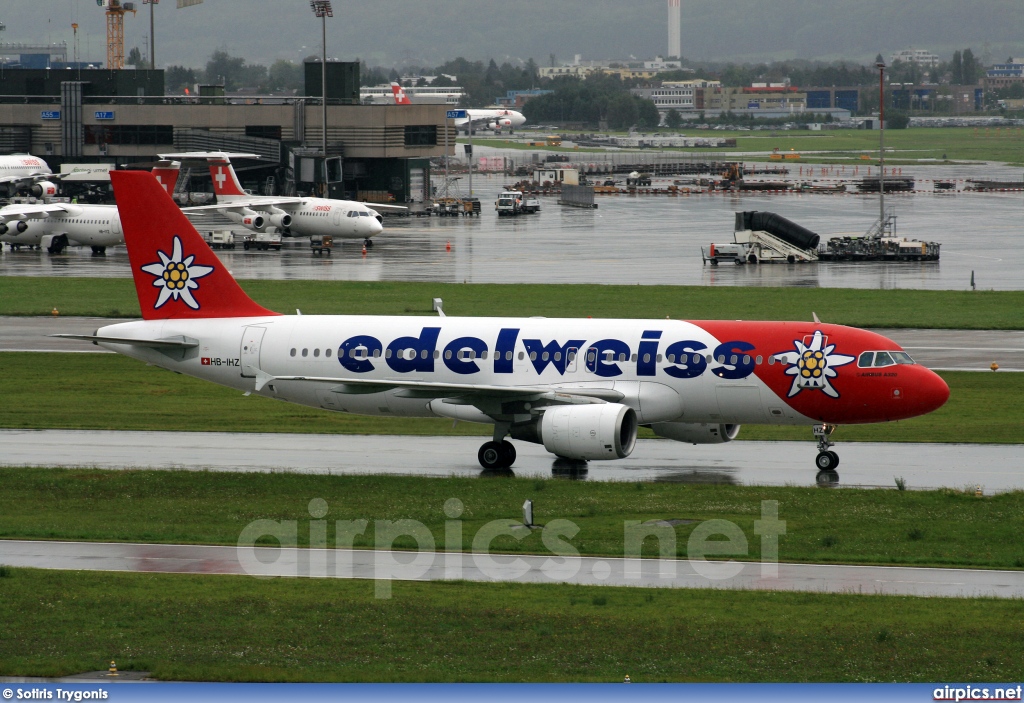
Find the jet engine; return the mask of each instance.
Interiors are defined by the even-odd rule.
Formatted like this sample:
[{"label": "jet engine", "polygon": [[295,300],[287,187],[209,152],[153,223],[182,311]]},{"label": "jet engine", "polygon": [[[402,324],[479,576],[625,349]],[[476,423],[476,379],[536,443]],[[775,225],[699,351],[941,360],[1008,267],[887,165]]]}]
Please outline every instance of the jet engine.
[{"label": "jet engine", "polygon": [[633,451],[637,437],[638,425],[635,411],[625,405],[614,403],[594,403],[596,404],[556,406],[545,409],[542,416],[534,422],[522,425],[513,425],[511,432],[512,438],[544,444],[546,450],[560,457],[585,460],[608,460],[625,458]]},{"label": "jet engine", "polygon": [[512,123],[510,119],[505,118],[496,119],[487,125],[489,129],[497,131],[501,129],[507,127],[511,127]]},{"label": "jet engine", "polygon": [[672,422],[652,423],[651,428],[658,436],[681,442],[696,444],[717,444],[732,441],[738,434],[741,426],[737,424],[716,424]]},{"label": "jet engine", "polygon": [[292,216],[288,213],[278,208],[272,208],[270,217],[268,218],[269,224],[282,230],[290,227],[292,220]]},{"label": "jet engine", "polygon": [[43,180],[35,183],[28,188],[28,192],[35,197],[44,197],[55,196],[57,193],[57,185],[52,182]]},{"label": "jet engine", "polygon": [[262,214],[254,211],[248,208],[245,208],[240,211],[227,210],[223,212],[226,217],[252,231],[259,232],[263,232],[266,228],[267,224],[267,218]]},{"label": "jet engine", "polygon": [[[13,226],[17,233],[23,233],[27,230],[28,226],[27,222],[23,220],[17,220]],[[0,223],[0,235],[6,235],[10,230],[10,223]]]}]

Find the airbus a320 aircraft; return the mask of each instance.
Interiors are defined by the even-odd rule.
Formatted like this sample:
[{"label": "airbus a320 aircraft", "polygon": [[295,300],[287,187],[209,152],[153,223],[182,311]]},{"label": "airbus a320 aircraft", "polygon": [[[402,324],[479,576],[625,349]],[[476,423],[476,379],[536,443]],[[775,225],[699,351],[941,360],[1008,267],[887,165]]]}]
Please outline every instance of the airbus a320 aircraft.
[{"label": "airbus a320 aircraft", "polygon": [[256,196],[245,193],[230,162],[230,158],[260,158],[255,154],[231,154],[223,152],[190,152],[177,154],[161,154],[161,159],[196,159],[208,161],[217,204],[182,208],[184,213],[216,211],[252,231],[262,232],[271,226],[302,236],[331,236],[338,239],[363,239],[366,246],[372,246],[371,238],[383,230],[382,218],[376,210],[407,211],[405,206],[375,204],[369,205],[361,202],[313,197]]},{"label": "airbus a320 aircraft", "polygon": [[[512,133],[514,128],[525,124],[526,118],[518,110],[498,109],[466,109],[467,117],[453,120],[453,124],[457,127],[462,127],[468,130],[472,122],[473,128],[482,127],[499,132],[505,127]],[[396,104],[401,105],[412,104],[401,85],[392,81],[391,85]]]},{"label": "airbus a320 aircraft", "polygon": [[550,453],[573,460],[623,459],[634,450],[638,425],[648,425],[660,436],[689,443],[723,443],[736,437],[741,422],[812,426],[819,441],[816,467],[831,471],[839,463],[829,438],[836,425],[893,421],[928,413],[945,404],[950,391],[940,376],[917,364],[890,339],[869,331],[815,322],[770,322],[427,317],[417,316],[283,316],[257,305],[244,292],[149,173],[111,172],[144,321],[106,325],[91,336],[57,335],[87,340],[142,361],[251,393],[333,411],[372,415],[452,418],[493,425],[493,439],[482,445],[477,457],[484,468],[509,467],[517,454],[509,438],[542,444]]},{"label": "airbus a320 aircraft", "polygon": [[6,185],[9,195],[24,190],[29,195],[36,197],[52,196],[57,194],[57,185],[53,181],[60,179],[60,174],[54,174],[44,160],[29,154],[0,156],[0,184]]}]

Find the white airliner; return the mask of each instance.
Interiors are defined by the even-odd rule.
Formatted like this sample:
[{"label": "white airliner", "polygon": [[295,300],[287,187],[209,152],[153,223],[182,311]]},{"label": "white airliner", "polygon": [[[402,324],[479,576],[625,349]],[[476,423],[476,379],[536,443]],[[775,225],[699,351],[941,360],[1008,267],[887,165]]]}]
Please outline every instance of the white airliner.
[{"label": "white airliner", "polygon": [[230,158],[260,158],[259,155],[218,152],[190,152],[186,153],[159,155],[164,159],[196,159],[208,161],[217,204],[182,208],[184,213],[216,211],[252,231],[263,232],[269,227],[289,230],[293,235],[308,236],[328,235],[338,239],[363,239],[366,246],[372,246],[371,238],[383,230],[382,219],[377,210],[406,211],[404,206],[372,204],[372,208],[365,203],[354,201],[308,197],[255,196],[245,193],[230,162]]},{"label": "white airliner", "polygon": [[443,417],[492,425],[493,436],[477,453],[485,469],[504,469],[514,462],[516,451],[506,437],[541,444],[555,455],[574,460],[619,459],[633,452],[638,425],[648,425],[660,436],[688,443],[723,443],[735,438],[741,423],[813,426],[819,449],[815,465],[830,472],[839,462],[829,440],[835,425],[892,421],[928,413],[945,404],[950,390],[940,376],[917,364],[890,339],[866,330],[815,322],[770,322],[377,316],[282,316],[252,302],[150,173],[111,172],[143,320],[103,326],[92,335],[57,335],[86,340],[156,366],[262,396],[338,412],[386,416]]},{"label": "white airliner", "polygon": [[104,255],[107,247],[123,243],[124,239],[116,206],[66,203],[47,204],[11,204],[0,209],[0,241],[15,246],[40,246],[52,254],[60,254],[67,246],[90,246],[94,255]]},{"label": "white airliner", "polygon": [[45,197],[57,195],[57,184],[52,182],[60,179],[60,174],[54,174],[44,160],[29,154],[0,156],[0,184],[6,185],[9,194],[20,191],[26,191],[29,195],[37,197]]},{"label": "white airliner", "polygon": [[[452,120],[454,126],[469,129],[469,123],[473,124],[474,128],[483,127],[496,131],[500,131],[506,127],[511,133],[514,128],[525,124],[526,119],[519,111],[500,109],[466,109],[467,117]],[[391,85],[396,104],[401,105],[407,105],[412,104],[406,93],[400,84],[392,81]]]},{"label": "white airliner", "polygon": [[[90,246],[94,255],[100,256],[105,255],[107,247],[125,243],[116,206],[68,203],[20,203],[6,206],[0,209],[0,242],[5,242],[14,247],[29,246],[45,248],[50,254],[60,254],[67,246]],[[164,162],[153,168],[152,174],[170,195],[178,177],[180,164],[176,162]]]}]

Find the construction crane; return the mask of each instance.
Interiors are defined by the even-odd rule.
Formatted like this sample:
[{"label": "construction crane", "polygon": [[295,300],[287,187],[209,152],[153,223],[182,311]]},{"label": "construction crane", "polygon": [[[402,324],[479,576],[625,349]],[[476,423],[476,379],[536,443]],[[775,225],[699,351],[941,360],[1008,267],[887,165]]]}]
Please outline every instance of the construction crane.
[{"label": "construction crane", "polygon": [[136,13],[135,2],[121,2],[121,0],[96,0],[98,6],[106,8],[107,26],[107,69],[124,69],[124,16],[127,12]]}]

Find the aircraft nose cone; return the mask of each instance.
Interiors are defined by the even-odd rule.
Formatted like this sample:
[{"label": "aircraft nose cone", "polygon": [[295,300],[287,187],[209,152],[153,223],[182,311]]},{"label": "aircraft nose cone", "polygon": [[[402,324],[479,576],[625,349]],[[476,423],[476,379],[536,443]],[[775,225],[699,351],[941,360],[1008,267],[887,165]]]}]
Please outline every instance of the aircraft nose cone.
[{"label": "aircraft nose cone", "polygon": [[950,395],[950,390],[947,384],[942,378],[932,371],[925,369],[925,373],[918,385],[917,392],[922,414],[931,412],[943,406],[947,401]]},{"label": "aircraft nose cone", "polygon": [[368,228],[369,236],[373,236],[382,232],[383,228],[382,224],[375,218],[371,218],[367,223]]},{"label": "aircraft nose cone", "polygon": [[929,370],[927,379],[924,384],[923,395],[923,400],[928,408],[925,412],[930,412],[938,409],[944,405],[949,398],[949,387],[935,371]]}]

